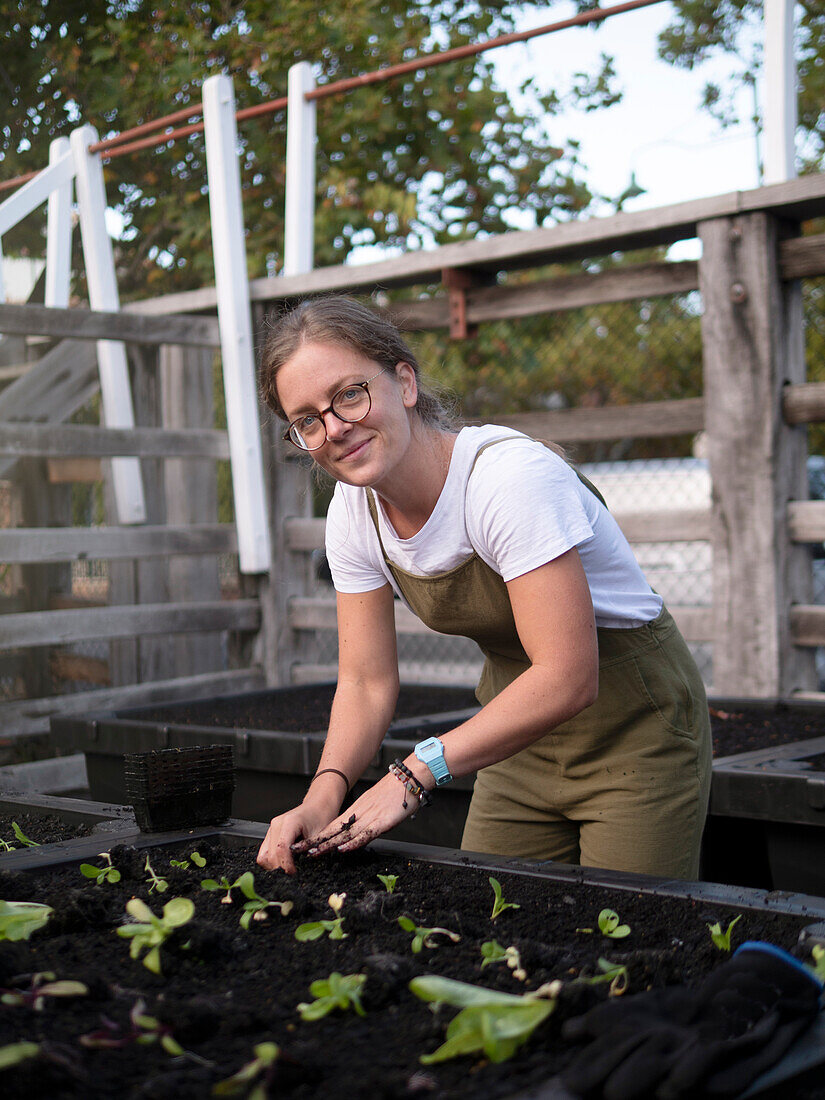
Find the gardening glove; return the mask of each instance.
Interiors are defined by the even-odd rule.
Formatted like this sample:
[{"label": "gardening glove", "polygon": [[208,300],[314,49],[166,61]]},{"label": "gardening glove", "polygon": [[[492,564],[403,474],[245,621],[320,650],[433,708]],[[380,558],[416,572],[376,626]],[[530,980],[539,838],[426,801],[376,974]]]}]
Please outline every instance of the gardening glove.
[{"label": "gardening glove", "polygon": [[611,1000],[563,1024],[565,1038],[592,1040],[561,1075],[566,1088],[581,1096],[617,1100],[668,1099],[690,1096],[731,1098],[747,1087],[759,1074],[777,1062],[796,1038],[811,1024],[820,1008],[823,984],[793,956],[771,944],[751,941],[742,945],[731,959],[719,967],[696,989],[678,986]]}]

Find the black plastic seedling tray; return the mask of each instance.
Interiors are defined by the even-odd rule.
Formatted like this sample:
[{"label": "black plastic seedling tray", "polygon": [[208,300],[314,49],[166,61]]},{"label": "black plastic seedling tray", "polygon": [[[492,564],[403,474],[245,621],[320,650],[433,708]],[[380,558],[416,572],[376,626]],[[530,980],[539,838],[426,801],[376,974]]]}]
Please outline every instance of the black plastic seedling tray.
[{"label": "black plastic seedling tray", "polygon": [[[372,845],[374,850],[407,860],[458,868],[476,867],[492,874],[502,873],[555,884],[587,884],[621,892],[615,905],[622,910],[621,893],[666,898],[689,898],[699,906],[704,903],[730,905],[746,911],[791,914],[806,920],[806,928],[825,921],[825,899],[790,894],[772,895],[756,890],[705,883],[686,883],[638,875],[553,864],[540,864],[431,847],[378,841]],[[230,849],[260,842],[267,826],[259,822],[235,821],[224,827],[204,827],[192,830],[150,834],[141,833],[122,811],[107,838],[107,845],[121,843],[149,851],[208,839]],[[793,1096],[791,1079],[825,1062],[825,1022],[821,1015],[816,1024],[797,1042],[780,1063],[751,1086],[742,1097],[757,1096],[770,1089],[779,1088],[783,1096]],[[73,864],[95,857],[101,848],[100,836],[8,853],[0,860],[3,870],[32,874],[60,864]],[[555,1078],[542,1084],[510,1094],[507,1100],[571,1100],[570,1095]],[[0,809],[11,812],[25,808],[29,812],[60,812],[55,806],[56,799],[32,798],[0,800]],[[68,813],[86,815],[88,820],[104,819],[113,808],[85,801]]]}]

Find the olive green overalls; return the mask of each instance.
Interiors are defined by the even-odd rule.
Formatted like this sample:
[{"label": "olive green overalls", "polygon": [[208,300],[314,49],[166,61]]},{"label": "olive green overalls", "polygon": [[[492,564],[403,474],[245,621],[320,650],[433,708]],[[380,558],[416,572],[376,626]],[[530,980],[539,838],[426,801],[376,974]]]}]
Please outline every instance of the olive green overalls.
[{"label": "olive green overalls", "polygon": [[[599,692],[596,702],[513,756],[478,771],[461,845],[467,850],[683,878],[698,878],[700,843],[706,815],[711,775],[711,745],[709,715],[703,682],[694,661],[669,612],[664,607],[656,619],[636,628],[598,628]],[[410,607],[423,622],[438,632],[469,637],[477,643],[487,659],[475,694],[483,706],[502,691],[531,664],[519,640],[505,581],[475,553],[448,571],[422,578],[390,562],[380,537],[374,494],[367,490],[369,509],[387,565]],[[479,449],[478,454],[502,440],[494,440]]]}]

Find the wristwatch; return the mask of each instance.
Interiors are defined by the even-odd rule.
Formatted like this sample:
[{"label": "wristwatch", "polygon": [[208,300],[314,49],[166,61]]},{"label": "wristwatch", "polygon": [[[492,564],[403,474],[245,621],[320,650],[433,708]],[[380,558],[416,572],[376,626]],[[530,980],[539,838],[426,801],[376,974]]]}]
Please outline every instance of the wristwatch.
[{"label": "wristwatch", "polygon": [[435,737],[430,737],[414,745],[415,756],[428,767],[436,781],[436,786],[441,786],[450,782],[453,778],[444,758],[444,749],[439,739]]}]

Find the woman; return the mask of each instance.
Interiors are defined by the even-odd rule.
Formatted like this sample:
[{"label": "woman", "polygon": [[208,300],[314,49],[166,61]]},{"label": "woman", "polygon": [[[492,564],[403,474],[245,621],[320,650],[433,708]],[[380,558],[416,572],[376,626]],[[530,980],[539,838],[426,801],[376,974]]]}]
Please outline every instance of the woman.
[{"label": "woman", "polygon": [[[263,398],[289,424],[285,436],[338,482],[327,518],[326,550],[337,594],[339,674],[322,760],[301,805],[272,820],[257,859],[265,867],[295,871],[293,853],[354,850],[411,816],[439,783],[479,771],[461,845],[470,850],[695,879],[712,769],[708,709],[700,675],[672,619],[644,578],[626,541],[596,492],[553,450],[510,429],[488,425],[454,430],[434,397],[422,388],[417,361],[395,327],[352,300],[338,297],[305,302],[274,324],[261,358]],[[393,609],[394,591],[434,630],[474,638],[487,658],[477,692],[481,711],[437,739],[429,738],[341,814],[343,798],[376,753],[394,713],[399,684]]]}]

